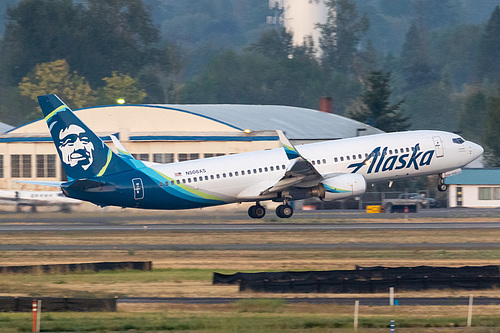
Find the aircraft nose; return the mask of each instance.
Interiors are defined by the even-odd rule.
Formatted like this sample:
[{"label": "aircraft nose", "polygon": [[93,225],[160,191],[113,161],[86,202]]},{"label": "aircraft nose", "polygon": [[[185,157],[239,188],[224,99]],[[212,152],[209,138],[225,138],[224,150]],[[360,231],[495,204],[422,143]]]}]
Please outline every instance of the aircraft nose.
[{"label": "aircraft nose", "polygon": [[473,159],[477,158],[482,155],[484,151],[483,147],[475,143],[471,142],[469,142],[470,149],[471,151],[471,155],[475,158]]}]

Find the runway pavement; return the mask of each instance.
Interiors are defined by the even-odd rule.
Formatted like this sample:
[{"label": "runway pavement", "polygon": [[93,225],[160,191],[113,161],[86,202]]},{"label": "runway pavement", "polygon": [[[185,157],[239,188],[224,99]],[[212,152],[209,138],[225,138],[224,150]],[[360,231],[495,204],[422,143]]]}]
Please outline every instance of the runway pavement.
[{"label": "runway pavement", "polygon": [[259,221],[254,223],[229,223],[199,224],[195,223],[177,224],[149,224],[145,223],[137,224],[118,225],[104,222],[98,225],[96,222],[88,223],[76,222],[72,224],[65,224],[46,222],[42,224],[0,224],[0,232],[23,231],[29,232],[48,231],[139,231],[148,230],[149,232],[160,231],[195,232],[243,232],[252,231],[259,232],[294,231],[298,232],[303,231],[351,230],[364,229],[364,230],[377,229],[409,230],[416,229],[495,229],[500,228],[500,222],[438,222],[434,223],[430,222],[392,223],[372,223],[346,222],[324,223],[263,223]]},{"label": "runway pavement", "polygon": [[120,250],[124,251],[133,250],[162,251],[300,251],[323,250],[327,251],[340,250],[402,250],[406,249],[419,250],[459,250],[463,249],[472,250],[488,249],[489,250],[500,249],[500,243],[332,243],[324,244],[282,243],[263,243],[258,244],[153,244],[124,244],[114,245],[110,244],[102,245],[65,245],[23,244],[0,244],[0,251],[105,251]]},{"label": "runway pavement", "polygon": [[[214,297],[196,298],[174,297],[127,297],[123,298],[118,298],[117,302],[123,304],[150,303],[194,304],[227,304],[234,303],[240,300],[249,298],[228,298]],[[367,297],[345,298],[311,297],[295,297],[293,298],[276,298],[284,301],[289,304],[303,303],[320,304],[354,305],[356,300],[360,300],[360,305],[377,306],[385,306],[389,305],[389,297]],[[469,297],[416,297],[414,298],[396,298],[400,306],[431,306],[429,305],[445,306],[468,305],[469,301]],[[474,305],[500,305],[500,297],[476,297],[474,300]],[[268,298],[273,300],[273,297]]]}]

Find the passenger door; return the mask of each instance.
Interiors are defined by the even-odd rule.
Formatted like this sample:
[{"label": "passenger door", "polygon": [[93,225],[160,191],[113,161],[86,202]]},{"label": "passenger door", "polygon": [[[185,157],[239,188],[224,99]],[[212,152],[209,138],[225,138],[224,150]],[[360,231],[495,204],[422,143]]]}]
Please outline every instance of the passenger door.
[{"label": "passenger door", "polygon": [[437,158],[445,156],[444,155],[444,150],[442,145],[442,141],[440,137],[438,136],[434,136],[433,139],[435,147],[436,156]]}]

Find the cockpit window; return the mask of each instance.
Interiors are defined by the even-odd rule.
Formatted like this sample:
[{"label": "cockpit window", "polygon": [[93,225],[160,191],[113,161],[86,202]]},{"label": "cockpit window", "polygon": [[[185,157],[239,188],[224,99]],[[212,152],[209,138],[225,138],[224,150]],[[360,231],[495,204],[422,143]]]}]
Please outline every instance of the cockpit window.
[{"label": "cockpit window", "polygon": [[452,141],[457,144],[462,144],[466,141],[460,137],[456,138],[453,138]]}]

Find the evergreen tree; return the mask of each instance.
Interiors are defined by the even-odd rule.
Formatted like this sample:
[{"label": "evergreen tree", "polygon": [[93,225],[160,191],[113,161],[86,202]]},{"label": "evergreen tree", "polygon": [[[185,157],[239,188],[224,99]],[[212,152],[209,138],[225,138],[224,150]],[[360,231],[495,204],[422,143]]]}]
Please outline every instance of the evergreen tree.
[{"label": "evergreen tree", "polygon": [[358,121],[372,125],[386,132],[390,132],[406,130],[410,127],[409,118],[403,115],[401,108],[404,101],[402,100],[394,104],[390,105],[391,90],[390,86],[391,74],[390,72],[383,73],[382,71],[372,71],[368,78],[368,82],[363,95],[360,99],[354,102],[348,110],[349,117]]},{"label": "evergreen tree", "polygon": [[416,25],[412,25],[408,31],[406,37],[405,42],[402,49],[400,61],[402,71],[405,77],[407,85],[407,89],[413,89],[425,86],[435,81],[437,77],[433,72],[428,54],[426,48],[425,40],[422,32]]},{"label": "evergreen tree", "polygon": [[292,54],[293,50],[292,38],[292,34],[288,32],[283,28],[278,30],[272,29],[262,33],[258,42],[251,45],[247,50],[258,52],[266,56],[276,58],[285,58]]},{"label": "evergreen tree", "polygon": [[368,30],[369,26],[369,22],[366,16],[359,18],[355,4],[348,0],[327,0],[326,3],[328,11],[327,18],[327,23],[317,25],[321,31],[321,36],[319,41],[322,52],[322,60],[325,65],[336,71],[343,73],[350,73],[353,67],[353,61],[356,54],[356,50],[361,39]]},{"label": "evergreen tree", "polygon": [[486,161],[489,166],[496,167],[500,167],[500,137],[498,134],[498,130],[500,123],[500,87],[497,91],[496,95],[490,96],[487,101],[486,118],[484,133],[485,154],[484,154]]},{"label": "evergreen tree", "polygon": [[74,4],[72,0],[23,0],[15,7],[9,8],[7,25],[2,46],[1,68],[3,81],[10,85],[15,85],[37,64],[65,58],[71,68],[87,78],[93,87],[103,86],[102,78],[111,75],[112,71],[127,73],[136,73],[153,60],[149,55],[159,38],[158,32],[152,23],[149,14],[141,0],[86,0],[81,4]]},{"label": "evergreen tree", "polygon": [[480,81],[485,78],[496,83],[500,78],[500,61],[499,63],[500,55],[500,7],[497,6],[493,12],[485,28],[479,47],[479,52],[477,60],[477,76]]},{"label": "evergreen tree", "polygon": [[476,142],[481,142],[483,138],[486,118],[486,104],[487,98],[482,90],[476,90],[466,96],[463,109],[460,115],[459,128],[463,136],[469,140]]}]

